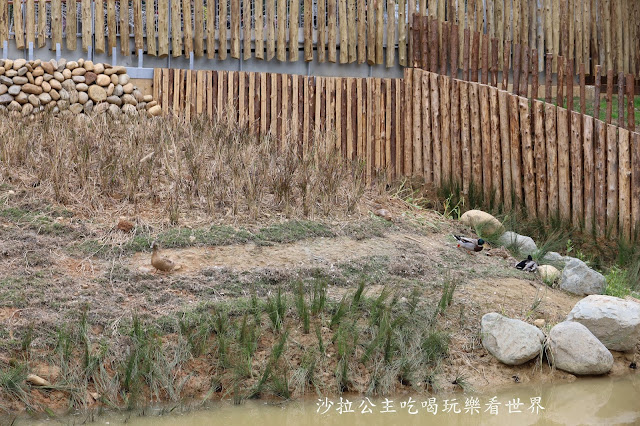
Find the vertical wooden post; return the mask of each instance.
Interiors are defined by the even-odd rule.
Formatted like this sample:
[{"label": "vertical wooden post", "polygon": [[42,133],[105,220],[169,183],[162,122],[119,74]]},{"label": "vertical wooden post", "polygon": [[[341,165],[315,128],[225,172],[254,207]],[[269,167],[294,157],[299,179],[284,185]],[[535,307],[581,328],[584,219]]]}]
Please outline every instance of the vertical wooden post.
[{"label": "vertical wooden post", "polygon": [[586,112],[586,104],[585,81],[585,67],[584,63],[580,63],[579,67],[580,89],[579,95],[580,97],[580,112],[583,116]]},{"label": "vertical wooden post", "polygon": [[606,112],[606,123],[611,125],[612,119],[613,93],[613,70],[609,69],[607,73],[607,96],[606,103],[607,101]]},{"label": "vertical wooden post", "polygon": [[618,127],[625,127],[624,120],[624,84],[625,78],[623,72],[618,73],[618,118],[617,123]]},{"label": "vertical wooden post", "polygon": [[470,65],[470,32],[469,28],[465,28],[464,31],[463,54],[463,80],[469,81]]},{"label": "vertical wooden post", "polygon": [[494,87],[489,87],[490,103],[490,123],[491,145],[491,161],[492,191],[495,195],[494,200],[496,205],[501,205],[503,198],[503,190],[501,180],[503,176],[502,171],[501,145],[500,140],[500,120],[498,98],[498,90]]},{"label": "vertical wooden post", "polygon": [[434,185],[439,186],[442,184],[442,146],[440,142],[441,140],[440,121],[440,108],[439,83],[437,74],[431,73],[429,77],[430,81],[431,109],[432,119],[431,119],[433,147],[433,177]]},{"label": "vertical wooden post", "polygon": [[570,138],[568,120],[569,115],[566,109],[562,108],[557,108],[557,135],[558,157],[558,195],[560,219],[567,221],[571,220],[571,195],[570,178],[571,174],[570,163]]},{"label": "vertical wooden post", "polygon": [[491,83],[493,87],[497,87],[498,85],[499,58],[498,53],[498,39],[494,38],[491,41],[492,65],[491,70],[492,76]]},{"label": "vertical wooden post", "polygon": [[595,193],[595,171],[594,152],[593,129],[593,118],[587,115],[583,115],[584,165],[584,224],[586,232],[594,232]]},{"label": "vertical wooden post", "polygon": [[482,37],[482,84],[487,85],[489,81],[489,35],[485,33]]},{"label": "vertical wooden post", "polygon": [[628,240],[631,235],[631,167],[630,144],[630,134],[628,130],[620,128],[619,131],[618,151],[619,157],[619,208],[619,216],[620,234]]},{"label": "vertical wooden post", "polygon": [[532,88],[531,99],[538,99],[539,95],[538,90],[539,92],[539,79],[538,62],[539,62],[537,49],[532,49],[532,54],[530,63],[532,78]]},{"label": "vertical wooden post", "polygon": [[606,212],[607,218],[606,227],[611,237],[616,237],[618,228],[618,199],[619,195],[618,186],[618,176],[619,172],[618,161],[618,138],[616,126],[609,124],[607,126],[607,207]]},{"label": "vertical wooden post", "polygon": [[559,197],[558,168],[558,140],[556,130],[556,118],[558,107],[548,102],[545,106],[545,134],[547,162],[548,202],[547,204],[549,217],[559,217]]},{"label": "vertical wooden post", "polygon": [[595,225],[596,235],[600,237],[605,236],[606,230],[607,194],[607,153],[606,130],[606,125],[603,121],[597,120],[595,122],[595,134],[596,132],[594,155],[595,179]]},{"label": "vertical wooden post", "polygon": [[635,132],[635,122],[634,99],[634,78],[632,74],[627,74],[626,84],[627,88],[627,122],[628,120],[627,129]]},{"label": "vertical wooden post", "polygon": [[545,103],[552,103],[552,62],[553,54],[547,54],[545,58],[546,59],[545,82]]},{"label": "vertical wooden post", "polygon": [[519,91],[520,79],[520,69],[521,49],[519,44],[515,44],[514,48],[513,57],[514,66],[513,67],[513,84],[512,93],[518,96],[520,89]]},{"label": "vertical wooden post", "polygon": [[515,95],[509,95],[510,108],[510,137],[511,147],[510,151],[512,183],[512,190],[514,198],[515,207],[519,207],[520,203],[522,200],[522,175],[521,160],[522,162],[520,139],[521,133],[519,107],[518,97]]},{"label": "vertical wooden post", "polygon": [[564,58],[561,56],[557,56],[557,67],[558,71],[557,82],[557,106],[564,107],[564,97],[563,93],[564,89],[564,73],[565,75]]},{"label": "vertical wooden post", "polygon": [[594,97],[594,118],[600,120],[600,101],[601,79],[601,66],[596,64],[595,71]]},{"label": "vertical wooden post", "polygon": [[503,50],[503,57],[502,86],[502,90],[507,91],[508,89],[509,72],[510,68],[511,44],[511,40],[506,40]]}]

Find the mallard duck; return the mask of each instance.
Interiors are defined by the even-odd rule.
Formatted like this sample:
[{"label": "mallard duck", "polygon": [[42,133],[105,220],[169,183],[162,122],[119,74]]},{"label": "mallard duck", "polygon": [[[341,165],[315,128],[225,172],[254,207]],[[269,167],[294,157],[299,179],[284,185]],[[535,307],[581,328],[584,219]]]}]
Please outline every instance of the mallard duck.
[{"label": "mallard duck", "polygon": [[484,240],[480,238],[481,239],[474,239],[462,236],[453,235],[458,242],[457,247],[465,249],[469,251],[478,252],[482,251],[483,249]]},{"label": "mallard duck", "polygon": [[178,265],[171,260],[162,256],[159,252],[159,245],[155,242],[153,242],[152,247],[153,250],[151,259],[151,263],[153,267],[160,271],[165,272],[169,272],[180,269],[180,265]]},{"label": "mallard duck", "polygon": [[531,255],[528,255],[527,259],[520,261],[514,266],[518,269],[529,272],[534,272],[538,269],[538,264],[533,260]]}]

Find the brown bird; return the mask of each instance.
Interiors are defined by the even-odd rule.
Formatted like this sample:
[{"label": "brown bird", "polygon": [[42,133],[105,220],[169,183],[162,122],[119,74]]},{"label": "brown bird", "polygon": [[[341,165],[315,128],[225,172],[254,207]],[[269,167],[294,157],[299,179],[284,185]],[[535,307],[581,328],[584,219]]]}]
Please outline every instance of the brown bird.
[{"label": "brown bird", "polygon": [[153,250],[151,259],[151,263],[153,267],[160,271],[165,272],[169,272],[180,269],[181,267],[168,258],[162,256],[159,252],[159,245],[155,242],[153,242],[152,247]]}]

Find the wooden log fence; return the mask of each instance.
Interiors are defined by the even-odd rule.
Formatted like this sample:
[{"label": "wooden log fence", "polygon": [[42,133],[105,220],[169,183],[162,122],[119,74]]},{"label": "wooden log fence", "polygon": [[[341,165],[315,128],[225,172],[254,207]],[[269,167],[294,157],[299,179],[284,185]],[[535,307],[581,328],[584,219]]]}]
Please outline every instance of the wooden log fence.
[{"label": "wooden log fence", "polygon": [[592,232],[599,237],[616,236],[636,239],[640,230],[640,133],[540,100],[532,100],[485,84],[465,81],[419,69],[407,68],[402,79],[321,77],[247,72],[156,69],[154,73],[154,96],[165,111],[192,119],[199,115],[236,122],[255,133],[270,134],[277,139],[296,143],[301,154],[320,148],[333,151],[350,160],[365,160],[368,179],[414,177],[436,186],[451,183],[459,185],[467,195],[472,187],[508,207],[521,209],[532,217],[561,219]]},{"label": "wooden log fence", "polygon": [[551,55],[553,71],[558,72],[558,57],[570,58],[576,74],[584,63],[586,76],[594,75],[597,64],[617,74],[640,76],[640,3],[636,0],[538,0],[444,1],[310,0],[230,0],[226,1],[188,0],[0,0],[0,42],[9,41],[18,49],[27,49],[30,42],[39,48],[46,46],[53,50],[57,42],[71,51],[82,48],[85,52],[92,43],[96,52],[110,54],[119,43],[121,55],[137,54],[139,49],[152,56],[180,56],[224,60],[228,58],[287,61],[312,60],[335,62],[343,64],[355,62],[391,66],[412,66],[414,58],[439,58],[441,69],[451,69],[455,74],[471,56],[470,69],[482,73],[472,75],[471,80],[486,82],[490,71],[495,84],[495,69],[503,69],[505,60],[514,62],[511,46],[537,50],[538,56],[533,58],[537,71],[545,71],[545,55]]}]

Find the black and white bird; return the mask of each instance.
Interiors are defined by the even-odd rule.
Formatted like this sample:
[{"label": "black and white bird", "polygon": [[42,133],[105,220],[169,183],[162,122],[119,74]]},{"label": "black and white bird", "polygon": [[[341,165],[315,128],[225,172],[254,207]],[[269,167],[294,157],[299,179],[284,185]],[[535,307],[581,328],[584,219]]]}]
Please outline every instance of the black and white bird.
[{"label": "black and white bird", "polygon": [[533,260],[531,255],[528,255],[527,259],[520,261],[514,266],[518,269],[529,272],[534,272],[538,269],[538,264]]}]

